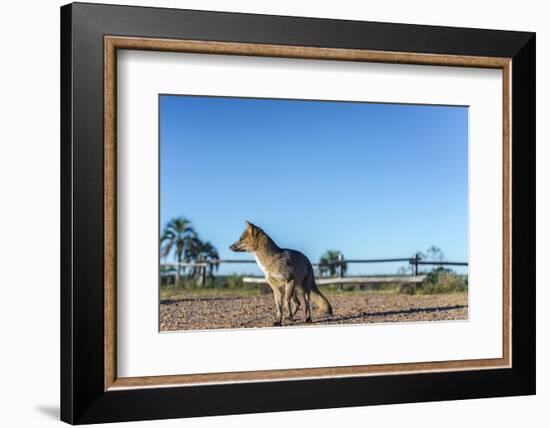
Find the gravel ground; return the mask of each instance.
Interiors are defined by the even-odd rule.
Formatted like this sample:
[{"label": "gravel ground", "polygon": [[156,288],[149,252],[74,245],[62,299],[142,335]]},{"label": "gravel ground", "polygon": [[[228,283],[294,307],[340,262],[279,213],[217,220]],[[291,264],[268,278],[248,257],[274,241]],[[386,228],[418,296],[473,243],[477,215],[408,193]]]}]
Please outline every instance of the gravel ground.
[{"label": "gravel ground", "polygon": [[[459,320],[466,320],[468,316],[468,301],[466,293],[423,295],[358,293],[341,293],[326,294],[334,309],[334,316],[330,318],[324,317],[314,306],[312,311],[313,325],[348,324],[392,322]],[[174,298],[162,300],[160,310],[160,331],[261,327],[271,327],[275,313],[272,295],[259,295],[257,296],[245,296]],[[283,325],[305,325],[302,307],[292,323],[283,319]]]}]

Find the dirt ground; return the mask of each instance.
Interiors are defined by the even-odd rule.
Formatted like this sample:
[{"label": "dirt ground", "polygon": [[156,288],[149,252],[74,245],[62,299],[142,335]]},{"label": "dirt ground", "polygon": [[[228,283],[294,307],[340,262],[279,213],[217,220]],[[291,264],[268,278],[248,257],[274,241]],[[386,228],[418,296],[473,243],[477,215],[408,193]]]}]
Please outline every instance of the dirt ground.
[{"label": "dirt ground", "polygon": [[[334,315],[331,319],[324,316],[313,306],[313,325],[349,324],[392,322],[458,320],[466,320],[468,316],[468,299],[466,293],[437,294],[430,295],[376,294],[371,292],[337,293],[325,293],[334,308]],[[186,297],[178,296],[161,299],[160,316],[160,331],[236,328],[246,328],[271,327],[275,314],[272,295],[254,295],[252,296],[194,296]],[[303,308],[302,307],[292,323],[283,319],[283,325],[305,326]]]}]

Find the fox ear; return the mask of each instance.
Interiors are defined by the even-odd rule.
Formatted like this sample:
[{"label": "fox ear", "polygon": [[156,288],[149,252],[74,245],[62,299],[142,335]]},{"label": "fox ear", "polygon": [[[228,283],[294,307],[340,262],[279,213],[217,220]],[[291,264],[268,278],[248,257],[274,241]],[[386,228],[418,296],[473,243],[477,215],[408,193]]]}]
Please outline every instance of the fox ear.
[{"label": "fox ear", "polygon": [[245,223],[248,229],[249,228],[253,228],[254,226],[250,221],[246,220],[245,219]]}]

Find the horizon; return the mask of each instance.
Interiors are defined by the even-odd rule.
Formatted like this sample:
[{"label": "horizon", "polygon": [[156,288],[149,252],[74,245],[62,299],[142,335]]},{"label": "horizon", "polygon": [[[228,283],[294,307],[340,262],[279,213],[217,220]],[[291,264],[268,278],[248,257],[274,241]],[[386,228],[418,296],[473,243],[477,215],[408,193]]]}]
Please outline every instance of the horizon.
[{"label": "horizon", "polygon": [[[327,249],[340,250],[347,259],[407,258],[434,245],[442,249],[448,261],[468,261],[468,108],[463,106],[412,105],[358,102],[272,99],[178,95],[159,95],[160,193],[160,232],[171,218],[181,216],[189,219],[201,238],[212,243],[222,259],[253,259],[252,254],[232,253],[228,247],[242,234],[245,219],[263,228],[280,247],[300,250],[315,264]],[[395,273],[401,265],[348,265],[348,275]],[[219,274],[262,274],[256,265],[230,265],[220,266]],[[160,261],[170,263],[173,257]]]}]

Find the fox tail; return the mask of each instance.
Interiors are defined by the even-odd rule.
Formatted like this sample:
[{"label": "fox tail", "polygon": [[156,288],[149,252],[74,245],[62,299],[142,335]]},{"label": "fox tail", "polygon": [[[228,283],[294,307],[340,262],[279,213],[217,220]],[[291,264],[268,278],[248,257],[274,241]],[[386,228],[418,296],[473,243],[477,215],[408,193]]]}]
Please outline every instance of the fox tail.
[{"label": "fox tail", "polygon": [[310,283],[310,297],[313,301],[320,309],[324,314],[331,316],[333,315],[333,311],[332,307],[326,297],[321,293],[316,284],[313,269],[310,265],[308,275],[308,279]]},{"label": "fox tail", "polygon": [[319,290],[316,286],[315,288],[311,289],[310,296],[313,301],[320,309],[324,314],[332,316],[333,315],[333,311],[332,307],[329,302],[326,298]]}]

